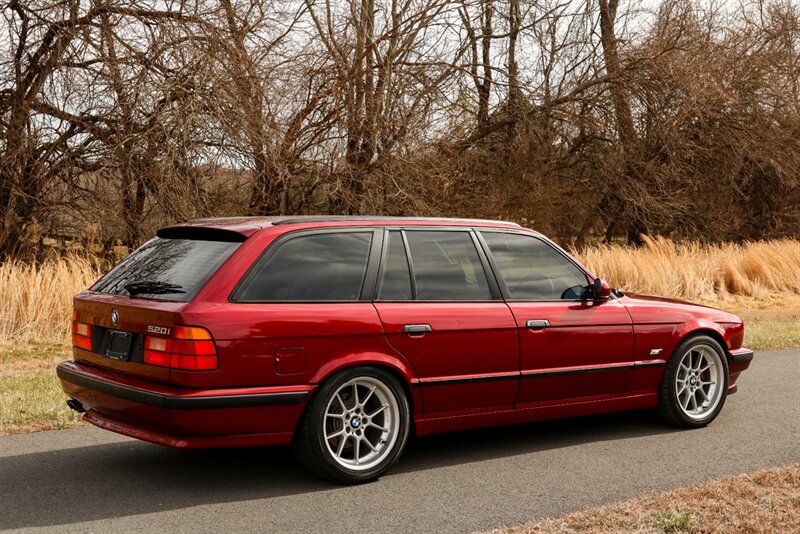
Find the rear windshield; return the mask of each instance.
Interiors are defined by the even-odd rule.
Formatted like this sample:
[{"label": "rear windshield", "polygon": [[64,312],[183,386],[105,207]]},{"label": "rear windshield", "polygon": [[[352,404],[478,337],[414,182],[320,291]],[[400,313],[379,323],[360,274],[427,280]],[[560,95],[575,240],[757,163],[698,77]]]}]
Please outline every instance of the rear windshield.
[{"label": "rear windshield", "polygon": [[174,301],[189,301],[194,295],[229,256],[236,250],[241,243],[237,242],[184,239],[154,238],[128,256],[95,284],[90,290],[106,293]]}]

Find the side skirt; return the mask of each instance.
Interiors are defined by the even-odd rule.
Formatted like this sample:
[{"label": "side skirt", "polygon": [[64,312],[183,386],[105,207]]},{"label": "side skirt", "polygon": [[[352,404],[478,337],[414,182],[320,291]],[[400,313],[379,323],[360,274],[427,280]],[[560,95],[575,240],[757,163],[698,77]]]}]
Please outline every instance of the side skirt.
[{"label": "side skirt", "polygon": [[559,404],[554,404],[472,414],[441,417],[419,418],[415,420],[417,436],[422,436],[436,433],[547,420],[592,415],[637,409],[652,408],[657,407],[658,395],[655,391],[618,397],[590,398]]}]

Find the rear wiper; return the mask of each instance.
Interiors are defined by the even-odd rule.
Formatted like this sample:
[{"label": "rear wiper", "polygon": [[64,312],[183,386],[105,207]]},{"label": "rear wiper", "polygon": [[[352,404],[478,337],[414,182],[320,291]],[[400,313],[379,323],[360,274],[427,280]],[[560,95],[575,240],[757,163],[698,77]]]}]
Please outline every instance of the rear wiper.
[{"label": "rear wiper", "polygon": [[166,294],[187,293],[183,290],[181,285],[172,284],[156,281],[135,281],[122,286],[127,290],[130,295],[147,294]]}]

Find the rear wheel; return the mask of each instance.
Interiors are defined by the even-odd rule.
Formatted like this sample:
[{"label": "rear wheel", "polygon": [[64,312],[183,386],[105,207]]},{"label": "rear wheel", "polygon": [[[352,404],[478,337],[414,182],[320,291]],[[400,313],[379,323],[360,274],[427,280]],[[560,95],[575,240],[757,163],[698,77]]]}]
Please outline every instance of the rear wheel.
[{"label": "rear wheel", "polygon": [[402,388],[391,374],[379,368],[360,367],[346,370],[334,376],[321,386],[307,408],[300,426],[295,444],[299,459],[314,475],[344,483],[360,483],[373,480],[387,471],[399,457],[407,441],[410,415],[407,399]]},{"label": "rear wheel", "polygon": [[705,426],[715,419],[721,410],[727,397],[728,375],[728,367],[724,351],[717,341],[710,337],[699,335],[687,339],[680,343],[673,354],[665,373],[660,390],[659,410],[663,418],[673,425],[688,428]]}]

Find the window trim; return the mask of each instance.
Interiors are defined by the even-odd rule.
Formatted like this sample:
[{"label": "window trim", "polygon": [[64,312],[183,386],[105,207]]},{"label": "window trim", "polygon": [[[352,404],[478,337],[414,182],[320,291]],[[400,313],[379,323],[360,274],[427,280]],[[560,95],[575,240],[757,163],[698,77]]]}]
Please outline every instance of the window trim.
[{"label": "window trim", "polygon": [[505,229],[481,228],[476,232],[480,242],[488,257],[493,270],[498,281],[503,298],[507,302],[515,303],[518,302],[538,302],[543,303],[566,302],[589,302],[593,299],[527,299],[511,298],[505,279],[499,269],[489,246],[483,238],[482,233],[487,232],[516,235],[522,235],[539,241],[564,258],[580,272],[586,279],[587,285],[589,282],[589,278],[593,278],[593,275],[573,258],[560,249],[547,239],[542,236],[523,231],[517,231]]},{"label": "window trim", "polygon": [[[383,240],[382,232],[378,228],[368,226],[348,227],[331,227],[295,230],[282,234],[268,244],[239,280],[228,297],[228,302],[236,304],[346,304],[370,302],[370,298],[377,279],[377,266],[376,261],[382,248]],[[330,234],[333,233],[371,233],[369,248],[367,256],[367,263],[362,281],[361,290],[358,298],[353,300],[253,300],[241,298],[241,294],[255,276],[261,266],[279,251],[282,246],[293,239],[316,235]]]},{"label": "window trim", "polygon": [[[498,281],[489,260],[478,239],[474,228],[458,226],[414,226],[410,227],[398,226],[387,226],[382,228],[386,236],[383,243],[388,243],[388,231],[399,231],[402,237],[412,285],[412,300],[382,300],[378,298],[379,288],[377,282],[373,296],[373,301],[379,303],[474,303],[503,302],[504,300]],[[467,233],[470,237],[479,259],[490,293],[490,298],[481,300],[437,300],[419,299],[417,292],[414,267],[406,232],[443,232],[443,231]],[[382,273],[386,256],[388,251],[384,250],[376,278]]]}]

